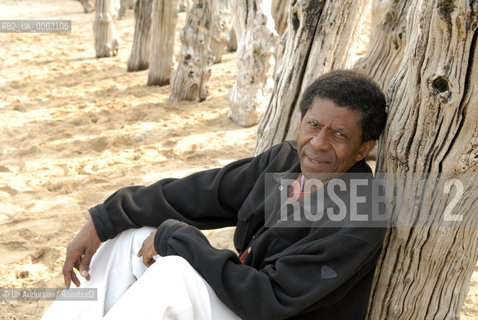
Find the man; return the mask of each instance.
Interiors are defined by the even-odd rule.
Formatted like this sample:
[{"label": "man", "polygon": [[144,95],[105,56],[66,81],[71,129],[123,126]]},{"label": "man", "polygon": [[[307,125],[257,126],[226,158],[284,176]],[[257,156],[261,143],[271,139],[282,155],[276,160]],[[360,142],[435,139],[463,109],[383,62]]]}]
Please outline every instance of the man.
[{"label": "man", "polygon": [[[236,161],[223,168],[203,171],[181,179],[165,179],[147,187],[129,187],[117,191],[102,204],[90,209],[91,218],[68,247],[63,272],[67,289],[71,281],[80,286],[74,267],[90,282],[101,280],[99,285],[101,312],[111,319],[119,317],[198,319],[206,318],[231,319],[238,316],[244,319],[361,319],[365,315],[369,291],[385,230],[368,225],[364,227],[346,223],[336,224],[333,218],[297,225],[282,223],[290,217],[281,210],[285,207],[290,210],[291,199],[299,202],[333,184],[339,178],[355,173],[370,178],[371,171],[364,159],[374,146],[385,125],[385,96],[371,80],[355,72],[341,70],[323,75],[307,88],[300,103],[301,116],[297,142],[284,142],[255,157]],[[218,250],[212,247],[199,229],[210,229],[236,225],[234,244],[240,255],[228,250]],[[292,175],[296,180],[288,192],[287,203],[278,203],[276,189],[267,186],[266,180],[273,173]],[[303,189],[318,173],[323,187]],[[327,196],[317,201],[327,210],[337,208]],[[137,254],[149,270],[137,271],[140,267],[134,258],[123,258]],[[350,191],[340,187],[339,198],[353,200]],[[90,267],[90,262],[101,242],[112,238],[101,248]],[[367,207],[359,210],[362,217],[370,214]],[[176,278],[177,269],[186,276]],[[149,225],[155,229],[135,229]],[[51,308],[47,318],[56,312]],[[187,300],[184,309],[180,305]]]}]

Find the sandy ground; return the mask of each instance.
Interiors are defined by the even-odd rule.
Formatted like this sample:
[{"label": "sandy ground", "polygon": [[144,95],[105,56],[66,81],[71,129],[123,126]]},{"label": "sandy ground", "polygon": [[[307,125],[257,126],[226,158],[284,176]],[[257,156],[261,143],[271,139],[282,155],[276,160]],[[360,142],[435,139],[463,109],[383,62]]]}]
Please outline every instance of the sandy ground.
[{"label": "sandy ground", "polygon": [[[235,54],[225,54],[222,63],[214,65],[209,85],[209,97],[203,103],[185,102],[176,104],[168,103],[169,87],[146,87],[147,71],[126,73],[126,64],[130,51],[134,28],[134,13],[129,9],[125,18],[118,21],[117,28],[121,43],[118,57],[95,59],[92,28],[94,14],[84,14],[79,3],[71,0],[0,0],[0,19],[72,19],[73,30],[71,34],[16,34],[0,33],[0,279],[0,287],[62,287],[61,269],[67,245],[88,217],[87,209],[103,200],[114,191],[123,186],[149,184],[163,177],[180,177],[202,169],[222,166],[235,159],[251,155],[256,131],[255,127],[245,129],[231,122],[227,117],[227,94],[233,84],[236,73]],[[38,319],[50,302],[1,302],[0,319]],[[475,270],[470,292],[462,314],[462,319],[478,319],[478,269]],[[228,246],[232,232],[229,230],[220,234],[207,232],[211,239],[220,247]],[[185,16],[181,13],[178,26],[182,26]]]}]

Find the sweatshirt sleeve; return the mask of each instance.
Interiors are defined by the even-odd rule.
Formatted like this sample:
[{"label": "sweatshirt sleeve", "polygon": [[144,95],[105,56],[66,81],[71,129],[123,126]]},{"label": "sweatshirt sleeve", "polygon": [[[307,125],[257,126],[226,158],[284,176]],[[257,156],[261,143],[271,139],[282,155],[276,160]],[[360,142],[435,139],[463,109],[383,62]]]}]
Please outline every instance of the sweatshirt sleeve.
[{"label": "sweatshirt sleeve", "polygon": [[[327,304],[342,299],[336,294],[346,294],[347,290],[363,277],[375,264],[375,258],[381,244],[382,231],[376,231],[376,242],[370,242],[370,230],[359,230],[357,234],[342,232],[321,238],[311,234],[310,244],[297,252],[290,254],[286,252],[266,260],[265,266],[259,270],[247,265],[242,264],[236,254],[229,250],[219,250],[212,247],[206,238],[198,229],[174,220],[168,220],[159,227],[155,241],[155,247],[160,256],[178,255],[186,259],[203,277],[211,286],[222,301],[242,319],[284,319],[298,314],[312,305],[319,303]],[[361,237],[362,232],[368,232],[367,236]],[[337,290],[341,285],[344,290]]]},{"label": "sweatshirt sleeve", "polygon": [[158,227],[165,219],[175,219],[197,227],[201,229],[210,229],[236,225],[238,211],[260,175],[266,168],[271,159],[277,156],[284,144],[277,146],[258,156],[236,161],[222,168],[203,171],[181,179],[167,179],[161,180],[149,186],[134,186],[121,189],[109,197],[105,202],[90,209],[90,214],[101,242],[113,238],[122,231],[132,228],[147,226]]}]

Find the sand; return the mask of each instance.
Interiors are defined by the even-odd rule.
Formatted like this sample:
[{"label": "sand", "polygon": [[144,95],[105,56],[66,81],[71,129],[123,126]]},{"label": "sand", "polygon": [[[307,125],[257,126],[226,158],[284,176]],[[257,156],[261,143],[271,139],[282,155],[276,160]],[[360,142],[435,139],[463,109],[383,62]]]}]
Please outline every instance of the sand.
[{"label": "sand", "polygon": [[[92,26],[94,13],[84,14],[78,1],[66,0],[2,0],[0,4],[0,19],[72,19],[72,34],[28,34],[0,33],[0,283],[0,287],[61,287],[63,283],[61,272],[67,245],[89,216],[86,209],[100,202],[117,189],[129,185],[146,185],[164,177],[181,177],[199,170],[222,166],[232,161],[252,154],[257,127],[243,128],[231,122],[227,117],[227,95],[234,82],[236,72],[235,55],[231,53],[224,55],[222,63],[214,65],[209,83],[209,95],[205,102],[168,103],[169,87],[146,87],[147,71],[128,73],[126,67],[134,31],[134,13],[129,9],[124,19],[118,21],[117,28],[121,42],[118,57],[95,59]],[[51,302],[35,302],[1,301],[0,319],[38,319]],[[462,319],[478,319],[478,268],[474,276],[468,298],[462,313]],[[220,233],[206,232],[218,247],[230,247],[232,229]],[[180,13],[178,28],[184,23],[185,15]],[[180,51],[176,42],[176,55]]]}]

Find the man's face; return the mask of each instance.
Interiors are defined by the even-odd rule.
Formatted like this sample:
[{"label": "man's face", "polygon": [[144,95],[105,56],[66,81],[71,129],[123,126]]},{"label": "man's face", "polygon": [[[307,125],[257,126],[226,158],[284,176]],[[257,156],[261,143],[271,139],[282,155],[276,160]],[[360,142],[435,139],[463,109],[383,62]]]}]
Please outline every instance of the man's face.
[{"label": "man's face", "polygon": [[309,109],[301,120],[298,133],[298,150],[302,172],[303,172],[306,178],[311,178],[314,173],[332,173],[321,177],[327,181],[347,171],[358,161],[364,158],[372,149],[374,145],[374,141],[370,140],[362,143],[362,129],[360,125],[360,121],[362,115],[360,111],[337,105],[330,99],[316,97]]}]

